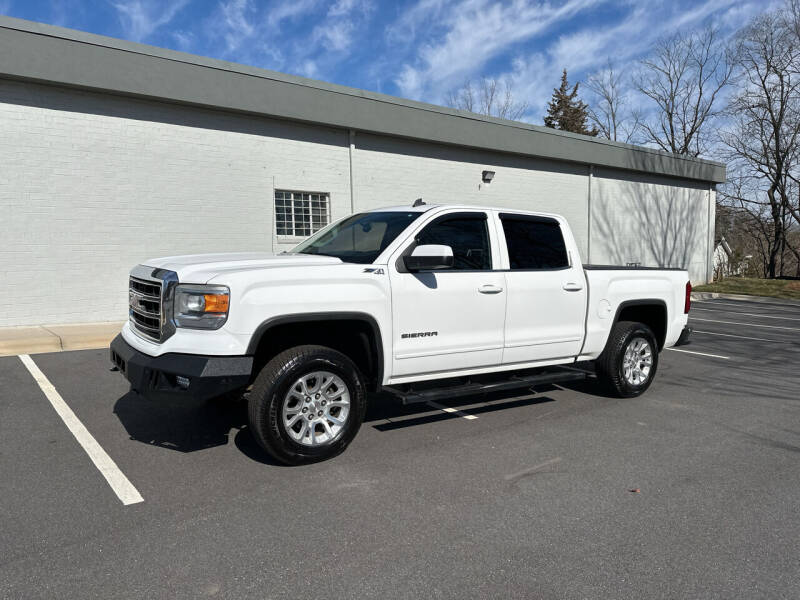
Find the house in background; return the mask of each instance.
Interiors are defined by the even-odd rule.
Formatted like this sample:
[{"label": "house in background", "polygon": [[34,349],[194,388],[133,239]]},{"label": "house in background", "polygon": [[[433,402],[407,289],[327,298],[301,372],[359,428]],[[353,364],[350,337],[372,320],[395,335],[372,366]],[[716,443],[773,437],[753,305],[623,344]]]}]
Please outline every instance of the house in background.
[{"label": "house in background", "polygon": [[738,257],[723,235],[721,237],[715,240],[713,255],[714,279],[716,280],[722,277],[743,276],[747,270],[748,263],[752,255],[743,256],[739,255]]}]

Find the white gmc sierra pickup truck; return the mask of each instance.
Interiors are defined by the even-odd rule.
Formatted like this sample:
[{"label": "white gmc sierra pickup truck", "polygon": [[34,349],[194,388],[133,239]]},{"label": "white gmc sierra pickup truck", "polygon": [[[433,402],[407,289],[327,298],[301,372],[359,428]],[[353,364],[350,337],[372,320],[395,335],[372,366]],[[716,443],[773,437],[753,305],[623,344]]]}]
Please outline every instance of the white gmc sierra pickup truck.
[{"label": "white gmc sierra pickup truck", "polygon": [[251,432],[263,448],[284,464],[302,464],[336,456],[350,444],[364,419],[368,391],[388,391],[407,402],[586,377],[587,370],[575,367],[593,364],[597,381],[618,396],[634,397],[646,390],[655,377],[660,349],[686,342],[691,288],[686,270],[582,265],[568,223],[558,215],[465,206],[435,206],[416,201],[413,206],[393,207],[355,214],[326,227],[286,254],[245,253],[180,256],[149,260],[131,270],[129,285],[129,321],[111,345],[111,359],[137,392],[148,398],[183,396],[204,399],[246,392]]}]

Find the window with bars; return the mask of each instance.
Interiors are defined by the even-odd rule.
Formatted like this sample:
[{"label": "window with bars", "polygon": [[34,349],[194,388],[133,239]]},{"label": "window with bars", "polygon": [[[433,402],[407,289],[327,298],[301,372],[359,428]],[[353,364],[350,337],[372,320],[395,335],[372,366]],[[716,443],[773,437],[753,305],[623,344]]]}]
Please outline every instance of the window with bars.
[{"label": "window with bars", "polygon": [[282,190],[275,190],[276,231],[278,236],[307,237],[329,224],[330,218],[329,195],[324,193],[288,191]]}]

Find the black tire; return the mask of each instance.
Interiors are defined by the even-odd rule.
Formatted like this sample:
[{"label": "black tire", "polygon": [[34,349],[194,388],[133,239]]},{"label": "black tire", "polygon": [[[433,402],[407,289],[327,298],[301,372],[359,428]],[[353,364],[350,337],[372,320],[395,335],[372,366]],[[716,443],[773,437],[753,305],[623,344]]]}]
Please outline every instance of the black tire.
[{"label": "black tire", "polygon": [[[648,326],[638,322],[620,321],[613,326],[605,348],[597,360],[595,366],[598,380],[605,389],[614,395],[625,398],[640,396],[651,384],[655,376],[658,365],[658,344],[654,334]],[[625,352],[634,341],[640,339],[646,341],[649,346],[652,363],[645,379],[635,384],[625,377],[624,366]]]},{"label": "black tire", "polygon": [[[255,380],[248,402],[249,424],[254,437],[261,447],[277,460],[287,465],[300,465],[329,459],[341,453],[357,434],[366,413],[366,395],[362,377],[356,365],[344,354],[323,346],[304,345],[289,349],[277,355],[265,365]],[[347,388],[349,395],[349,412],[341,428],[332,440],[313,446],[300,443],[291,437],[282,420],[284,402],[292,385],[304,376],[319,371],[331,373],[340,378]],[[306,432],[305,423],[301,421],[296,424]],[[307,431],[304,440],[312,432]],[[324,426],[320,423],[316,431]]]}]

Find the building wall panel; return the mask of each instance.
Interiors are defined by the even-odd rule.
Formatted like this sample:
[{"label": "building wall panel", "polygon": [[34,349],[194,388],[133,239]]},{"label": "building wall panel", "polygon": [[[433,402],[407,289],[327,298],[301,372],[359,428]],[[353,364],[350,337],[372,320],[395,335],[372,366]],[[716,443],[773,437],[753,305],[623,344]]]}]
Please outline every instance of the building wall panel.
[{"label": "building wall panel", "polygon": [[695,283],[703,283],[708,279],[709,233],[713,236],[713,201],[708,185],[654,176],[638,175],[617,171],[596,169],[593,178],[591,204],[592,215],[590,248],[591,262],[598,264],[617,264],[640,263],[644,266],[687,268],[691,279]]}]

